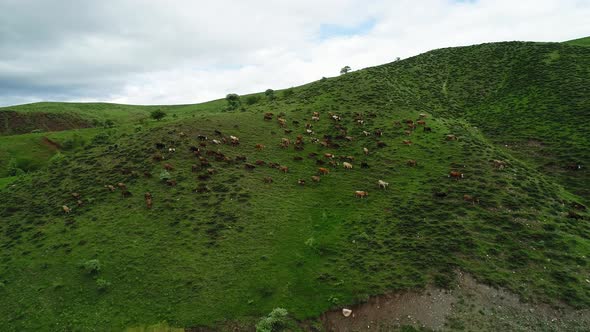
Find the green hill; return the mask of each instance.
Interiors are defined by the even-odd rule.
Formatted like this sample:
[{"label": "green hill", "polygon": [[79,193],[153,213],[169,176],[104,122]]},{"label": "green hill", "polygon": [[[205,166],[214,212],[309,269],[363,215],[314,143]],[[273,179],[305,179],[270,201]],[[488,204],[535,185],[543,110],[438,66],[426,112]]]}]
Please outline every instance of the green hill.
[{"label": "green hill", "polygon": [[568,41],[564,42],[570,45],[585,46],[590,46],[590,37],[583,37],[585,38],[581,38]]},{"label": "green hill", "polygon": [[[589,127],[590,49],[558,43],[507,42],[436,50],[415,57],[276,92],[274,100],[261,93],[242,97],[242,108],[229,112],[223,100],[197,105],[159,106],[170,114],[164,121],[148,120],[148,113],[157,107],[69,104],[63,113],[84,119],[112,119],[114,127],[98,124],[93,128],[0,137],[4,159],[37,161],[36,171],[8,179],[0,193],[0,325],[15,330],[106,330],[168,322],[174,327],[215,326],[229,322],[250,325],[276,307],[284,307],[297,320],[314,319],[326,310],[365,300],[368,296],[396,290],[451,286],[457,270],[471,273],[482,282],[511,289],[525,300],[585,308],[590,307],[587,258],[590,254],[588,215],[590,132]],[[61,112],[63,104],[36,104],[8,108],[16,112]],[[104,187],[124,182],[129,192],[128,197]],[[418,121],[423,113],[425,125],[409,128],[406,120]],[[147,210],[143,193],[151,192],[154,207]],[[319,167],[331,170],[315,183]],[[368,198],[355,198],[355,191],[368,191]],[[386,190],[378,188],[378,179],[390,183]],[[464,178],[449,178],[450,171],[464,174]],[[289,147],[280,147],[283,137],[291,140]],[[320,121],[310,121],[314,111],[320,113]],[[269,122],[262,118],[268,111],[275,115]],[[280,127],[276,117],[285,118],[286,126]],[[239,145],[232,145],[230,136],[239,137]],[[288,173],[275,168],[274,164],[288,167]],[[42,142],[37,152],[26,148]],[[19,164],[5,165],[6,174]],[[494,160],[501,160],[506,167],[496,167]],[[312,124],[312,133],[306,132],[306,123]],[[294,144],[300,134],[304,144]],[[62,205],[73,209],[65,214]]]}]

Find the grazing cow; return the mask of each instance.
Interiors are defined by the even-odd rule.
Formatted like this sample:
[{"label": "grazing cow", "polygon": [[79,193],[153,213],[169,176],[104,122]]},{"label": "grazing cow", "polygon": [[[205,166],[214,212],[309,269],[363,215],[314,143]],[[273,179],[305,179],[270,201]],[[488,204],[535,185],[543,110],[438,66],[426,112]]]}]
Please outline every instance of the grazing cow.
[{"label": "grazing cow", "polygon": [[382,141],[379,141],[376,143],[378,148],[382,148],[387,146],[387,144],[386,143]]},{"label": "grazing cow", "polygon": [[381,180],[378,180],[378,184],[379,188],[386,189],[389,185],[389,183]]},{"label": "grazing cow", "polygon": [[214,133],[219,136],[222,136],[222,133],[220,131],[216,129],[215,131],[214,129]]},{"label": "grazing cow", "polygon": [[464,174],[460,172],[456,171],[451,171],[448,176],[450,178],[454,178],[452,179],[458,180],[464,178]]},{"label": "grazing cow", "polygon": [[432,132],[432,128],[430,127],[425,126],[423,129],[424,132]]},{"label": "grazing cow", "polygon": [[316,165],[325,165],[325,161],[320,159],[316,160]]},{"label": "grazing cow", "polygon": [[264,149],[265,147],[265,145],[261,144],[256,144],[255,148],[260,151]]},{"label": "grazing cow", "polygon": [[290,143],[290,140],[287,138],[282,138],[281,140],[281,144],[279,145],[283,148],[285,148],[289,147]]},{"label": "grazing cow", "polygon": [[164,169],[168,171],[170,171],[174,170],[174,168],[171,164],[167,163],[165,164],[164,165]]},{"label": "grazing cow", "polygon": [[303,186],[304,184],[305,186],[305,180],[303,179],[298,179],[298,184]]},{"label": "grazing cow", "polygon": [[124,190],[121,192],[123,197],[127,198],[132,196],[132,193],[131,192],[127,190]]},{"label": "grazing cow", "polygon": [[255,165],[253,165],[249,163],[245,163],[244,166],[245,169],[247,170],[251,170],[255,169]]},{"label": "grazing cow", "polygon": [[83,205],[83,201],[81,200],[77,200],[77,206],[80,207]]},{"label": "grazing cow", "polygon": [[207,171],[207,172],[209,175],[213,175],[214,174],[218,172],[216,170],[212,168],[208,168]]},{"label": "grazing cow", "polygon": [[368,192],[364,191],[355,191],[354,193],[356,198],[362,198],[360,199],[368,197]]},{"label": "grazing cow", "polygon": [[374,131],[374,135],[378,137],[381,137],[383,134],[382,130],[378,130],[380,129]]},{"label": "grazing cow", "polygon": [[350,162],[352,162],[356,159],[352,156],[346,156],[344,159]]},{"label": "grazing cow", "polygon": [[75,192],[70,194],[72,195],[71,196],[75,199],[77,200],[80,199],[81,195],[79,193]]},{"label": "grazing cow", "polygon": [[286,125],[286,120],[282,118],[277,118],[277,121],[280,127],[285,127]]},{"label": "grazing cow", "polygon": [[207,136],[203,135],[198,135],[197,138],[201,141],[206,141],[208,139]]},{"label": "grazing cow", "polygon": [[274,115],[273,113],[269,112],[268,112],[264,114],[264,120],[272,120],[272,119]]},{"label": "grazing cow", "polygon": [[413,130],[417,128],[417,125],[413,123],[411,124],[407,124],[407,127]]},{"label": "grazing cow", "polygon": [[326,159],[333,159],[334,157],[334,155],[330,153],[325,153],[324,156]]},{"label": "grazing cow", "polygon": [[318,143],[319,141],[319,139],[317,138],[311,138],[311,142],[314,143]]},{"label": "grazing cow", "polygon": [[496,169],[501,170],[505,168],[506,164],[506,162],[501,160],[492,160],[493,164]]},{"label": "grazing cow", "polygon": [[213,143],[217,145],[221,144],[221,141],[217,140],[218,139],[213,139],[212,142]]},{"label": "grazing cow", "polygon": [[302,161],[303,159],[304,158],[300,156],[297,156],[293,157],[293,160],[296,161]]},{"label": "grazing cow", "polygon": [[321,177],[319,176],[314,175],[314,176],[311,177],[312,181],[316,182],[320,182],[321,181]]},{"label": "grazing cow", "polygon": [[165,144],[163,143],[156,143],[155,145],[156,149],[157,149],[161,150],[165,148]]},{"label": "grazing cow", "polygon": [[172,187],[177,185],[177,181],[176,180],[168,179],[166,182],[167,185]]},{"label": "grazing cow", "polygon": [[416,167],[417,165],[417,161],[415,160],[408,160],[407,163],[408,166],[412,167]]},{"label": "grazing cow", "polygon": [[403,144],[408,145],[412,145],[412,141],[410,140],[403,140]]},{"label": "grazing cow", "polygon": [[319,116],[312,116],[311,120],[313,121],[317,121],[316,122],[320,120]]},{"label": "grazing cow", "polygon": [[242,155],[238,155],[240,156],[236,156],[235,159],[236,161],[240,161],[245,162],[247,159],[247,157]]},{"label": "grazing cow", "polygon": [[353,165],[347,162],[343,162],[343,167],[346,169],[352,169],[353,167]]},{"label": "grazing cow", "polygon": [[152,156],[152,160],[155,162],[158,162],[163,160],[163,156],[162,155],[158,153],[159,154],[156,154]]},{"label": "grazing cow", "polygon": [[565,167],[569,170],[574,170],[572,171],[580,170],[582,167],[582,165],[576,163],[573,163],[569,164]]},{"label": "grazing cow", "polygon": [[368,169],[370,166],[369,167],[368,163],[364,162],[361,162],[361,168],[366,169]]},{"label": "grazing cow", "polygon": [[479,203],[479,199],[475,197],[465,194],[463,197],[464,201],[470,202],[474,205]]},{"label": "grazing cow", "polygon": [[124,191],[128,189],[127,188],[125,184],[120,182],[120,183],[117,184],[117,187],[122,190]]},{"label": "grazing cow", "polygon": [[261,166],[265,165],[266,164],[265,161],[261,160],[257,160],[255,163],[256,165]]},{"label": "grazing cow", "polygon": [[315,110],[312,114],[312,116],[319,117],[320,115],[320,113],[316,111]]},{"label": "grazing cow", "polygon": [[420,114],[419,115],[420,119],[424,119],[428,116],[426,114],[422,113]]},{"label": "grazing cow", "polygon": [[264,177],[263,180],[263,182],[268,184],[273,183],[273,179],[270,177]]},{"label": "grazing cow", "polygon": [[239,138],[235,136],[230,136],[231,144],[231,145],[235,146],[239,145]]},{"label": "grazing cow", "polygon": [[310,123],[306,123],[305,126],[306,129],[312,129],[313,125]]},{"label": "grazing cow", "polygon": [[328,163],[332,166],[335,167],[339,165],[339,164],[338,162],[334,160],[330,160]]},{"label": "grazing cow", "polygon": [[361,132],[366,136],[369,136],[370,134],[370,132],[366,131]]},{"label": "grazing cow", "polygon": [[412,132],[411,130],[405,130],[404,133],[405,135],[410,136]]},{"label": "grazing cow", "polygon": [[200,169],[198,165],[194,164],[191,166],[191,171],[194,172],[200,171],[198,170]]},{"label": "grazing cow", "polygon": [[363,151],[365,155],[368,155],[369,154],[369,150],[365,147],[363,147]]},{"label": "grazing cow", "polygon": [[336,121],[341,121],[341,117],[337,115],[332,115],[331,118]]},{"label": "grazing cow", "polygon": [[173,153],[177,151],[176,150],[174,147],[169,147],[168,151],[169,153]]},{"label": "grazing cow", "polygon": [[292,132],[292,130],[290,129],[284,129],[284,133],[287,134],[293,133]]},{"label": "grazing cow", "polygon": [[275,168],[277,169],[281,166],[278,163],[270,162],[269,161],[268,166],[271,168]]},{"label": "grazing cow", "polygon": [[108,189],[110,192],[113,192],[117,189],[112,185],[105,185],[104,187]]},{"label": "grazing cow", "polygon": [[313,132],[311,129],[306,129],[306,133],[310,135],[314,133]]},{"label": "grazing cow", "polygon": [[394,121],[394,126],[398,127],[402,127],[401,121]]},{"label": "grazing cow", "polygon": [[145,200],[147,209],[151,209],[152,207],[152,196],[150,192],[146,192],[144,195]]},{"label": "grazing cow", "polygon": [[407,119],[403,121],[407,124],[414,124],[414,121],[409,119]]},{"label": "grazing cow", "polygon": [[420,120],[416,122],[418,125],[421,125],[425,126],[426,124],[426,122],[422,120]]},{"label": "grazing cow", "polygon": [[287,166],[281,166],[280,165],[279,170],[284,173],[288,173],[289,169]]},{"label": "grazing cow", "polygon": [[310,153],[309,152],[308,157],[312,159],[317,157],[318,154],[316,153],[312,153],[314,152]]},{"label": "grazing cow", "polygon": [[358,123],[356,124],[363,125],[364,125],[364,120],[360,119],[356,121]]},{"label": "grazing cow", "polygon": [[448,135],[446,135],[446,140],[448,141],[457,140],[459,139],[455,136],[457,135],[450,134]]},{"label": "grazing cow", "polygon": [[345,139],[350,142],[353,141],[353,137],[351,136],[345,136]]},{"label": "grazing cow", "polygon": [[71,208],[67,207],[69,206],[63,205],[62,208],[63,212],[67,214],[69,214],[71,212]]},{"label": "grazing cow", "polygon": [[329,174],[329,169],[325,168],[318,168],[318,171],[320,175],[325,175]]},{"label": "grazing cow", "polygon": [[292,123],[293,125],[297,126],[301,123],[299,121],[295,120],[293,120]]}]

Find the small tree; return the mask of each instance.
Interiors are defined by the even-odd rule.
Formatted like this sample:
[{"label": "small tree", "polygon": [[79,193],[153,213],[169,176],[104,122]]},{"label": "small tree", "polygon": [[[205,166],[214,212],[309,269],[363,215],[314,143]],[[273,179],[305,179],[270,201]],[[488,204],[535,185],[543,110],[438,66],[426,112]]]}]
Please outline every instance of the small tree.
[{"label": "small tree", "polygon": [[274,90],[272,89],[267,89],[265,92],[265,96],[270,100],[274,100],[276,98],[274,92]]},{"label": "small tree", "polygon": [[97,259],[93,259],[83,262],[82,265],[83,269],[89,274],[94,274],[98,273],[101,269],[101,265],[99,260]]},{"label": "small tree", "polygon": [[344,67],[340,70],[340,74],[344,74],[348,73],[351,69],[351,67],[350,66],[346,66]]},{"label": "small tree", "polygon": [[256,325],[256,332],[274,332],[282,330],[287,324],[287,319],[288,313],[286,309],[280,308],[275,308],[269,315],[261,319]]},{"label": "small tree", "polygon": [[230,110],[234,110],[238,109],[241,105],[241,103],[240,96],[237,94],[231,93],[233,94],[229,94],[226,96],[226,100],[228,104],[227,109]]},{"label": "small tree", "polygon": [[151,118],[156,120],[159,121],[164,118],[167,114],[163,111],[159,109],[158,109],[151,112],[150,115]]}]

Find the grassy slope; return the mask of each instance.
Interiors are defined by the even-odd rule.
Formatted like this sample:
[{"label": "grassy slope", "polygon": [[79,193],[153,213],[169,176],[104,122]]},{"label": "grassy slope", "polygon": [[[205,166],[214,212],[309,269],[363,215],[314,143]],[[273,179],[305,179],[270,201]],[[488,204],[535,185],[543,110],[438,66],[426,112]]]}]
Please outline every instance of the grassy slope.
[{"label": "grassy slope", "polygon": [[585,37],[581,38],[563,42],[570,45],[583,46],[590,46],[590,37]]},{"label": "grassy slope", "polygon": [[[72,327],[106,329],[168,321],[177,326],[214,324],[225,319],[255,319],[276,306],[284,306],[298,318],[314,317],[333,305],[350,303],[387,290],[420,287],[429,281],[444,285],[456,266],[474,273],[480,279],[507,286],[525,297],[553,301],[559,299],[588,308],[590,295],[582,280],[588,273],[588,222],[564,218],[575,198],[534,165],[539,157],[494,145],[501,140],[524,140],[515,129],[519,121],[505,121],[500,133],[493,132],[497,120],[490,109],[506,110],[530,91],[527,87],[542,88],[541,80],[510,77],[510,69],[495,63],[501,59],[519,59],[528,65],[557,50],[568,67],[571,47],[556,45],[507,43],[435,51],[421,56],[296,88],[291,96],[280,95],[276,102],[263,101],[248,107],[248,112],[218,113],[223,103],[217,102],[210,113],[198,113],[199,106],[188,106],[179,118],[163,123],[144,125],[139,132],[111,130],[110,137],[88,144],[86,148],[50,163],[49,171],[18,180],[0,193],[1,240],[0,277],[4,299],[0,305],[0,325],[21,330]],[[187,147],[197,144],[196,134],[213,135],[214,129],[241,137],[241,146],[211,146],[229,156],[246,155],[250,163],[258,159],[290,166],[288,175],[264,166],[247,172],[240,163],[211,162],[218,171],[209,181],[199,181],[189,166],[195,162]],[[336,134],[327,112],[339,113],[354,142],[339,141],[341,149],[326,149],[308,142],[302,152],[277,147],[281,137],[293,138],[305,128],[291,124],[292,119],[304,123],[314,111],[320,111],[323,119],[313,128],[319,135]],[[562,142],[547,134],[561,127],[582,134],[584,129],[573,121],[537,116],[531,121],[543,121],[543,126],[527,128],[550,146],[553,158],[559,161]],[[336,168],[318,184],[309,183],[318,166],[306,155],[311,152],[355,156],[353,171]],[[155,143],[172,141],[179,149],[166,160],[177,168],[172,173],[179,186],[168,187],[157,179],[163,164],[151,161]],[[415,144],[407,147],[400,142],[408,137],[392,123],[427,112],[431,135],[418,130],[409,137]],[[93,278],[79,270],[78,263],[95,257],[104,264],[99,276],[113,283],[107,292],[98,292]],[[294,133],[285,135],[275,122],[262,121],[264,111],[284,112]],[[135,196],[122,200],[119,193],[105,193],[102,184],[125,181]],[[74,205],[68,193],[79,191],[88,202],[66,217],[60,212],[61,204]],[[387,147],[377,149],[375,137],[364,137],[360,131],[384,128]],[[501,87],[516,96],[486,109],[483,101],[496,101]],[[571,149],[583,156],[588,143],[583,136],[572,143]],[[149,179],[122,174],[122,170],[151,171],[156,177]],[[508,160],[510,166],[504,171],[493,170],[490,159]],[[145,190],[154,194],[154,210],[145,210],[143,200]],[[452,169],[464,171],[466,178],[458,182],[445,177]],[[464,193],[480,197],[481,203],[475,206],[461,200]],[[353,190],[369,190],[369,200],[354,199]],[[353,124],[354,111],[365,115],[365,127]],[[574,107],[571,114],[562,110],[560,119],[585,116]],[[390,182],[389,191],[376,190],[377,178]],[[193,193],[200,183],[206,183],[209,193]],[[444,134],[458,134],[459,141],[445,142]],[[407,159],[419,160],[417,169],[404,165]],[[448,198],[434,198],[432,192],[448,192]],[[588,80],[586,73],[574,71],[576,79]],[[273,176],[275,184],[262,183],[263,176]],[[297,178],[307,178],[308,186],[297,186]],[[263,152],[253,149],[258,142],[268,146]],[[372,153],[364,158],[361,148],[367,146]],[[366,161],[372,168],[359,169],[360,161]],[[556,103],[541,92],[542,101]],[[582,61],[588,61],[588,54],[578,54]],[[293,156],[304,156],[304,161],[293,161]],[[585,108],[584,100],[573,96]],[[523,113],[537,109],[529,106]]]}]

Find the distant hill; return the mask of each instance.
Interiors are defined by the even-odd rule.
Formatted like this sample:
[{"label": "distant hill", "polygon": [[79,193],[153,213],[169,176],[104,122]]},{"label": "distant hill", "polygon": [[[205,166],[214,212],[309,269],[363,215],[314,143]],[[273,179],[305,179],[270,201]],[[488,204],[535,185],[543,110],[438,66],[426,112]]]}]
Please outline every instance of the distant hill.
[{"label": "distant hill", "polygon": [[[241,106],[230,111],[224,99],[196,105],[160,106],[135,106],[104,104],[34,104],[0,109],[23,114],[29,112],[58,113],[92,123],[91,128],[0,136],[0,170],[6,176],[0,194],[0,325],[15,330],[109,330],[167,322],[177,327],[250,326],[277,306],[288,310],[292,319],[314,323],[323,312],[366,300],[370,295],[427,287],[449,288],[456,284],[457,271],[468,272],[481,282],[509,289],[526,301],[586,309],[590,307],[589,271],[590,229],[588,221],[590,146],[590,49],[559,43],[505,42],[435,50],[407,59],[280,91],[241,96]],[[161,121],[149,120],[149,111],[161,109],[169,115]],[[523,321],[514,319],[509,326],[524,327]],[[154,207],[148,208],[145,192],[149,192]],[[388,184],[385,189],[377,185],[380,179]],[[317,111],[320,121],[311,120]],[[8,125],[6,133],[17,132]]]},{"label": "distant hill", "polygon": [[590,37],[583,37],[585,38],[573,39],[575,40],[566,41],[565,43],[572,45],[581,46],[590,46]]}]

